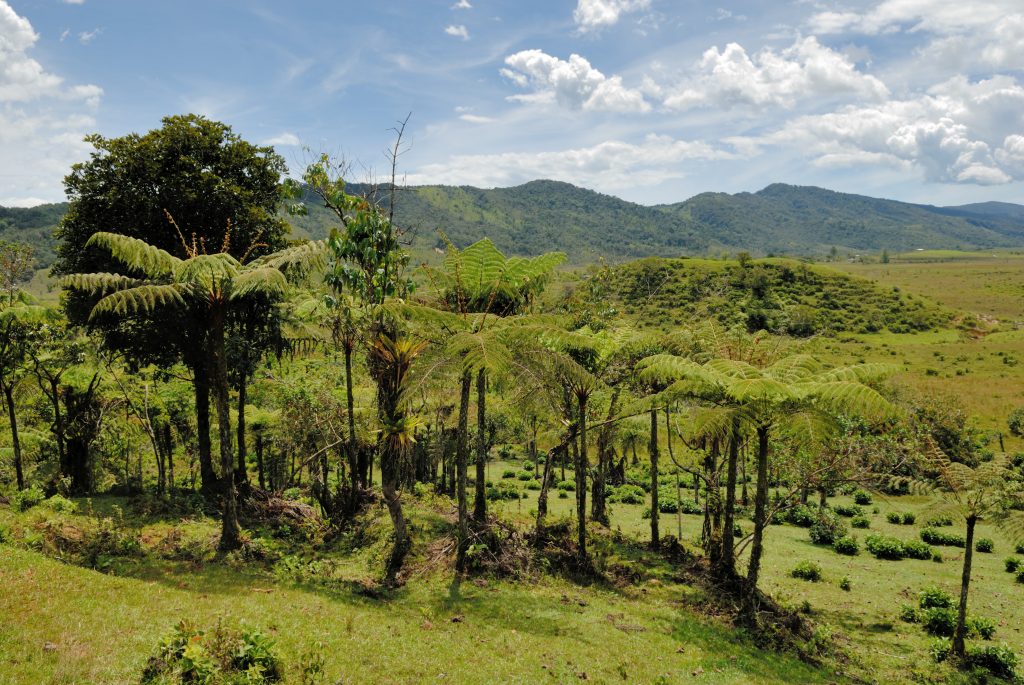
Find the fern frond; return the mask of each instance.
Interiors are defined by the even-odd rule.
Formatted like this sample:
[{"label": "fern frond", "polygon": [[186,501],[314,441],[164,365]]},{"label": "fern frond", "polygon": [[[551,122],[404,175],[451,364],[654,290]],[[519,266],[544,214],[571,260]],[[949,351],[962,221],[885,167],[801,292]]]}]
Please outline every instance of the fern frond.
[{"label": "fern frond", "polygon": [[92,235],[86,243],[86,247],[95,246],[105,249],[114,257],[133,270],[140,271],[150,278],[159,278],[171,275],[181,261],[169,253],[148,243],[143,240],[111,232],[97,232]]},{"label": "fern frond", "polygon": [[91,319],[105,314],[128,315],[144,312],[148,313],[167,306],[181,306],[185,304],[180,291],[180,285],[143,285],[125,290],[116,291],[103,297],[94,307],[89,315]]},{"label": "fern frond", "polygon": [[144,281],[119,274],[101,272],[88,274],[72,274],[61,278],[58,282],[61,287],[71,289],[86,291],[97,294],[105,294],[116,290],[120,290],[141,285]]},{"label": "fern frond", "polygon": [[274,297],[282,295],[286,292],[288,284],[284,274],[277,268],[269,266],[258,267],[245,269],[231,280],[230,299],[236,300],[259,294]]},{"label": "fern frond", "polygon": [[897,366],[881,363],[865,363],[838,368],[814,375],[814,380],[820,382],[843,381],[868,382],[884,378],[900,370]]},{"label": "fern frond", "polygon": [[328,254],[328,247],[325,240],[307,242],[286,248],[260,258],[255,263],[276,269],[290,274],[293,273],[304,274],[324,268]]}]

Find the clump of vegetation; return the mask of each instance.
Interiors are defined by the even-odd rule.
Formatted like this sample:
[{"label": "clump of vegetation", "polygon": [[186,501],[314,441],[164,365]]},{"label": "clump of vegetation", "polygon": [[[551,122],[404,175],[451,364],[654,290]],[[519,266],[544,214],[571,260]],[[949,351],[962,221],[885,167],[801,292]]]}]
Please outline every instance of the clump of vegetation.
[{"label": "clump of vegetation", "polygon": [[872,504],[873,499],[870,493],[862,489],[858,489],[853,492],[852,496],[855,504],[863,506]]},{"label": "clump of vegetation", "polygon": [[833,508],[833,511],[838,515],[849,518],[863,515],[863,509],[857,505],[838,505]]},{"label": "clump of vegetation", "polygon": [[925,523],[925,526],[929,528],[948,527],[953,526],[953,518],[949,515],[939,515],[928,519]]},{"label": "clump of vegetation", "polygon": [[912,554],[916,555],[912,558],[921,558],[918,550],[908,550],[905,542],[896,538],[879,534],[871,534],[865,540],[865,547],[871,554],[880,559],[891,560],[900,560]]},{"label": "clump of vegetation", "polygon": [[159,685],[202,683],[208,685],[232,685],[239,683],[258,685],[279,682],[283,677],[283,663],[276,653],[274,641],[257,628],[230,627],[220,620],[212,630],[204,631],[187,621],[181,621],[172,632],[160,641],[157,654],[149,659],[143,673],[141,683]]},{"label": "clump of vegetation", "polygon": [[974,545],[977,552],[984,553],[990,553],[994,552],[994,541],[989,538],[979,538]]},{"label": "clump of vegetation", "polygon": [[843,576],[839,583],[840,589],[849,593],[852,589],[852,585],[851,581],[848,576]]},{"label": "clump of vegetation", "polygon": [[821,566],[814,562],[808,561],[802,561],[793,568],[790,573],[792,577],[812,582],[817,582],[821,580],[822,576]]},{"label": "clump of vegetation", "polygon": [[625,483],[624,485],[614,488],[608,498],[608,501],[613,503],[634,504],[643,504],[646,500],[646,494],[642,487]]},{"label": "clump of vegetation", "polygon": [[816,518],[809,531],[809,536],[812,543],[820,545],[832,545],[837,540],[843,537],[847,534],[846,526],[842,519],[827,509],[818,512]]},{"label": "clump of vegetation", "polygon": [[857,515],[852,518],[850,522],[851,527],[859,529],[868,529],[870,526],[870,520],[865,516],[861,515]]},{"label": "clump of vegetation", "polygon": [[965,539],[963,536],[951,533],[946,533],[929,527],[921,530],[920,535],[921,540],[931,545],[960,547],[961,548],[965,546]]},{"label": "clump of vegetation", "polygon": [[1021,568],[1021,560],[1016,557],[1007,557],[1004,561],[1005,569],[1007,573],[1016,573],[1019,568]]},{"label": "clump of vegetation", "polygon": [[915,514],[911,512],[889,512],[886,516],[888,522],[897,525],[913,525],[916,520]]},{"label": "clump of vegetation", "polygon": [[33,507],[38,505],[45,500],[45,493],[35,485],[15,493],[11,500],[12,506],[16,511],[24,512]]},{"label": "clump of vegetation", "polygon": [[850,556],[858,555],[860,550],[860,545],[858,541],[855,537],[849,535],[845,535],[835,540],[833,544],[833,548],[837,553]]}]

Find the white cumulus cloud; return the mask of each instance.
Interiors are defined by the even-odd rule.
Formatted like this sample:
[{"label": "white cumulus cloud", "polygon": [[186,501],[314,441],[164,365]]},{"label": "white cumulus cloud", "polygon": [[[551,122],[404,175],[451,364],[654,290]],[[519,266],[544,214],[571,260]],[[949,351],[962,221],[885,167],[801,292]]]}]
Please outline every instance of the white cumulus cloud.
[{"label": "white cumulus cloud", "polygon": [[529,102],[555,102],[571,109],[624,112],[645,112],[650,110],[650,105],[639,90],[626,87],[619,76],[606,76],[581,55],[573,54],[565,61],[535,49],[522,51],[509,56],[505,60],[507,67],[501,70],[502,74],[520,88],[533,90],[527,94],[512,96],[512,99]]},{"label": "white cumulus cloud", "polygon": [[778,51],[766,48],[750,56],[740,44],[730,43],[720,50],[715,46],[707,50],[697,65],[694,75],[675,88],[667,89],[664,104],[671,109],[686,109],[694,107],[727,107],[737,105],[763,106],[768,105],[791,107],[799,100],[848,94],[871,100],[883,100],[889,96],[889,90],[878,78],[860,72],[846,56],[820,44],[813,36],[798,41],[788,48]]},{"label": "white cumulus cloud", "polygon": [[466,9],[472,9],[473,5],[467,0],[460,0],[451,6],[451,10]]},{"label": "white cumulus cloud", "polygon": [[651,0],[579,0],[573,15],[574,20],[580,32],[588,32],[598,30],[616,24],[623,14],[648,9],[651,5]]},{"label": "white cumulus cloud", "polygon": [[445,33],[451,36],[457,37],[468,41],[470,37],[467,27],[463,25],[450,25],[445,28]]},{"label": "white cumulus cloud", "polygon": [[269,146],[299,146],[301,142],[297,135],[291,132],[282,132],[282,133],[267,139],[262,142],[262,145]]},{"label": "white cumulus cloud", "polygon": [[60,182],[72,162],[82,159],[91,147],[82,141],[83,135],[95,129],[96,123],[92,115],[103,93],[99,86],[88,84],[68,85],[61,76],[48,71],[30,53],[39,38],[28,19],[17,14],[5,0],[0,0],[0,150],[0,197],[34,202],[42,198],[61,200]]}]

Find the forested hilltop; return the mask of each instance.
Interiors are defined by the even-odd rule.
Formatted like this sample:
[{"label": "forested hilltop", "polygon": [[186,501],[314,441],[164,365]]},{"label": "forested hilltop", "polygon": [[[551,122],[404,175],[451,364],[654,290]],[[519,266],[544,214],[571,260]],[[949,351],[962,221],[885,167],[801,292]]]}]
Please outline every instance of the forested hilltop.
[{"label": "forested hilltop", "polygon": [[[460,248],[487,236],[500,249],[510,254],[537,255],[549,250],[565,251],[571,263],[581,265],[603,258],[618,261],[650,256],[717,255],[724,251],[746,250],[756,255],[773,254],[818,257],[828,254],[833,247],[846,253],[940,249],[977,249],[1024,246],[1024,206],[1007,203],[986,203],[943,208],[834,192],[820,188],[774,184],[756,193],[703,193],[680,203],[648,207],[561,182],[538,180],[515,187],[487,189],[433,185],[408,188],[397,195],[396,222],[412,231],[414,253],[421,255],[445,246],[437,231],[442,231]],[[67,208],[66,202],[27,209],[0,209],[0,238],[32,243],[43,265],[52,261],[52,230]],[[296,237],[325,238],[331,227],[334,215],[309,196],[307,215],[289,217]],[[350,189],[358,195],[368,189],[355,184]]]}]

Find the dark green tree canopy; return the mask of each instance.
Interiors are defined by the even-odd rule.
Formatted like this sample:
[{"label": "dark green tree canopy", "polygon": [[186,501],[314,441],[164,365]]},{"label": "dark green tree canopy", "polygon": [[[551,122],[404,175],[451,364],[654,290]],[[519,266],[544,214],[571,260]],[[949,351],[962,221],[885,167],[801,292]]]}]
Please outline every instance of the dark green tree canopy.
[{"label": "dark green tree canopy", "polygon": [[[52,272],[56,275],[108,272],[140,277],[104,250],[86,244],[94,233],[107,232],[134,237],[181,259],[197,254],[225,252],[243,263],[284,246],[289,226],[277,212],[285,161],[269,147],[259,147],[243,140],[228,126],[194,114],[164,117],[162,127],[141,135],[133,133],[116,139],[93,135],[86,139],[96,148],[87,161],[74,165],[64,184],[71,205],[58,230],[58,257]],[[170,361],[177,349],[187,350],[203,344],[190,333],[203,327],[176,314],[164,319],[161,326],[147,325],[148,312],[114,322],[100,322],[109,346],[129,352],[131,357],[143,361]],[[100,295],[81,291],[69,294],[65,305],[70,321],[85,324]]]}]

